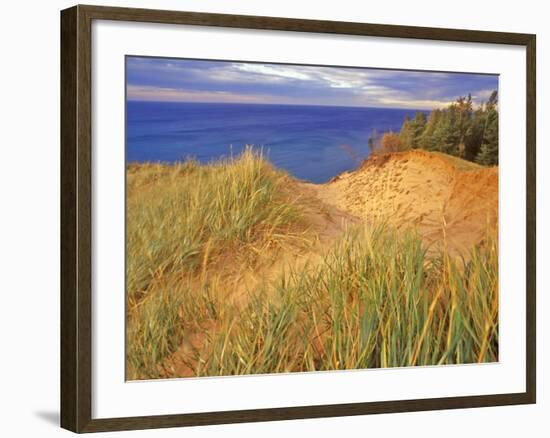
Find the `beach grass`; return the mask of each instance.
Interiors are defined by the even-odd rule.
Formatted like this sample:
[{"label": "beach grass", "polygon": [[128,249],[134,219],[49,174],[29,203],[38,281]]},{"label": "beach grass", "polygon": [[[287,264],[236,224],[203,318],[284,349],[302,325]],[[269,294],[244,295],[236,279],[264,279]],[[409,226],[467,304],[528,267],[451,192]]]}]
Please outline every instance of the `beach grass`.
[{"label": "beach grass", "polygon": [[462,258],[451,257],[441,244],[437,250],[425,248],[415,230],[398,231],[386,224],[352,225],[321,257],[303,266],[290,264],[243,293],[246,300],[230,300],[231,292],[245,271],[261,271],[261,262],[293,248],[305,251],[310,240],[299,202],[286,189],[287,176],[273,167],[258,153],[249,148],[240,156],[202,166],[190,159],[174,165],[152,164],[129,165],[127,171],[128,202],[127,221],[127,378],[146,379],[175,376],[173,355],[178,353],[186,375],[207,376],[491,362],[498,360],[498,252],[496,231],[488,229],[483,244],[473,248]]},{"label": "beach grass", "polygon": [[398,237],[386,226],[371,229],[361,227],[350,231],[319,265],[310,270],[290,271],[278,278],[271,293],[263,291],[240,316],[228,319],[209,349],[209,354],[198,361],[197,376],[350,369],[492,362],[498,360],[498,303],[497,252],[495,235],[488,235],[486,248],[472,250],[468,261],[453,260],[443,252],[428,257],[419,238],[412,233]]},{"label": "beach grass", "polygon": [[261,251],[262,247],[282,244],[293,235],[292,225],[299,221],[299,211],[281,196],[284,174],[276,171],[263,157],[261,153],[247,149],[242,155],[201,167],[195,160],[188,160],[174,165],[150,164],[128,167],[127,224],[127,256],[128,262],[127,277],[130,308],[147,295],[151,284],[167,274],[197,272],[207,265],[214,264],[222,258],[224,252],[231,255],[236,252]]},{"label": "beach grass", "polygon": [[[211,268],[227,269],[231,266],[254,265],[255,257],[266,250],[284,246],[287,241],[300,239],[300,211],[285,198],[284,181],[287,175],[274,169],[263,157],[262,153],[248,148],[239,156],[202,166],[192,159],[172,165],[153,163],[127,166],[127,259],[128,359],[132,368],[153,376],[155,364],[173,350],[181,340],[178,312],[182,294],[182,285],[203,278]],[[202,297],[203,291],[197,291],[197,295]],[[197,302],[197,297],[191,297],[192,302]]]}]

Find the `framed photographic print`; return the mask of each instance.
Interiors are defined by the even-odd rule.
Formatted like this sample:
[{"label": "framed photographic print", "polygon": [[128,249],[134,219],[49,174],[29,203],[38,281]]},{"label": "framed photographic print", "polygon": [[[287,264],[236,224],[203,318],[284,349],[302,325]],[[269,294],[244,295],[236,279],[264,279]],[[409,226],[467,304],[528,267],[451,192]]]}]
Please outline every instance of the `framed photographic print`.
[{"label": "framed photographic print", "polygon": [[61,147],[62,153],[61,426],[76,432],[119,430],[535,403],[535,35],[524,34],[87,6],[76,6],[61,12]]}]

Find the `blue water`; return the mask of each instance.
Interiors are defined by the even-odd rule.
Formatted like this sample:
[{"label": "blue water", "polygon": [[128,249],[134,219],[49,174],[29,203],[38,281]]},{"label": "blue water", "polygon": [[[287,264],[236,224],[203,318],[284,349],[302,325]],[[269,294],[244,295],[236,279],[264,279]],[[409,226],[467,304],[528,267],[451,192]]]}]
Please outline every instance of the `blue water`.
[{"label": "blue water", "polygon": [[192,156],[203,163],[237,154],[248,144],[263,148],[264,153],[276,166],[284,169],[297,178],[318,183],[325,182],[341,172],[355,168],[369,154],[368,141],[369,136],[375,128],[380,132],[399,130],[406,114],[414,116],[414,110],[371,108],[313,106],[282,105],[139,102],[129,101],[127,105],[127,161],[149,161],[172,162]]}]

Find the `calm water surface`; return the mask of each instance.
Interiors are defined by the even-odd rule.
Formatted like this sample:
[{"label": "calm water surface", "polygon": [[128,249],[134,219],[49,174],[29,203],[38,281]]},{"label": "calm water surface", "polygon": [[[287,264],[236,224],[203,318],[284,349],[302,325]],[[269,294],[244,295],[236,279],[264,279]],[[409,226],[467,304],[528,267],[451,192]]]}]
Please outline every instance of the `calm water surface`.
[{"label": "calm water surface", "polygon": [[237,154],[248,144],[263,148],[264,152],[273,163],[298,178],[318,183],[325,182],[341,172],[355,168],[359,160],[368,157],[368,138],[375,128],[380,132],[399,130],[406,114],[413,116],[415,111],[400,109],[281,105],[144,102],[128,101],[127,106],[127,161],[150,161],[173,162],[192,156],[203,163]]}]

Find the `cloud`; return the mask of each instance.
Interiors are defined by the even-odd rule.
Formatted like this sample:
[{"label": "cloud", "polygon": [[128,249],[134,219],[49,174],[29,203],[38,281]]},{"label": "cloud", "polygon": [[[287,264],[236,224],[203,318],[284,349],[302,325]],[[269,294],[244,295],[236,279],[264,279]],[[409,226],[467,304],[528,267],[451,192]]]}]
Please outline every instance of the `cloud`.
[{"label": "cloud", "polygon": [[235,63],[233,65],[237,70],[250,73],[271,77],[279,78],[303,80],[312,80],[311,76],[295,68],[261,64],[255,64]]},{"label": "cloud", "polygon": [[398,107],[402,108],[423,109],[439,108],[470,92],[476,105],[487,99],[492,91],[498,87],[498,76],[493,75],[372,69],[364,68],[316,66],[177,59],[128,57],[127,62],[128,99],[221,102],[277,103],[323,105]]},{"label": "cloud", "polygon": [[173,88],[148,86],[127,85],[127,99],[131,101],[137,100],[142,101],[149,101],[198,102],[218,102],[251,103],[261,103],[265,96],[256,95],[243,95],[225,91],[212,91],[190,90],[185,90]]},{"label": "cloud", "polygon": [[445,107],[452,103],[452,100],[445,100],[413,99],[403,99],[381,98],[379,102],[385,106],[392,107],[410,109],[440,109]]},{"label": "cloud", "polygon": [[230,103],[282,104],[292,104],[297,105],[302,103],[299,98],[266,95],[262,94],[244,94],[221,90],[215,91],[189,90],[174,88],[149,86],[127,85],[127,100],[132,101],[180,102]]},{"label": "cloud", "polygon": [[472,94],[472,98],[474,101],[478,101],[480,103],[483,101],[487,101],[494,91],[494,89],[488,89],[486,90],[480,90]]}]

